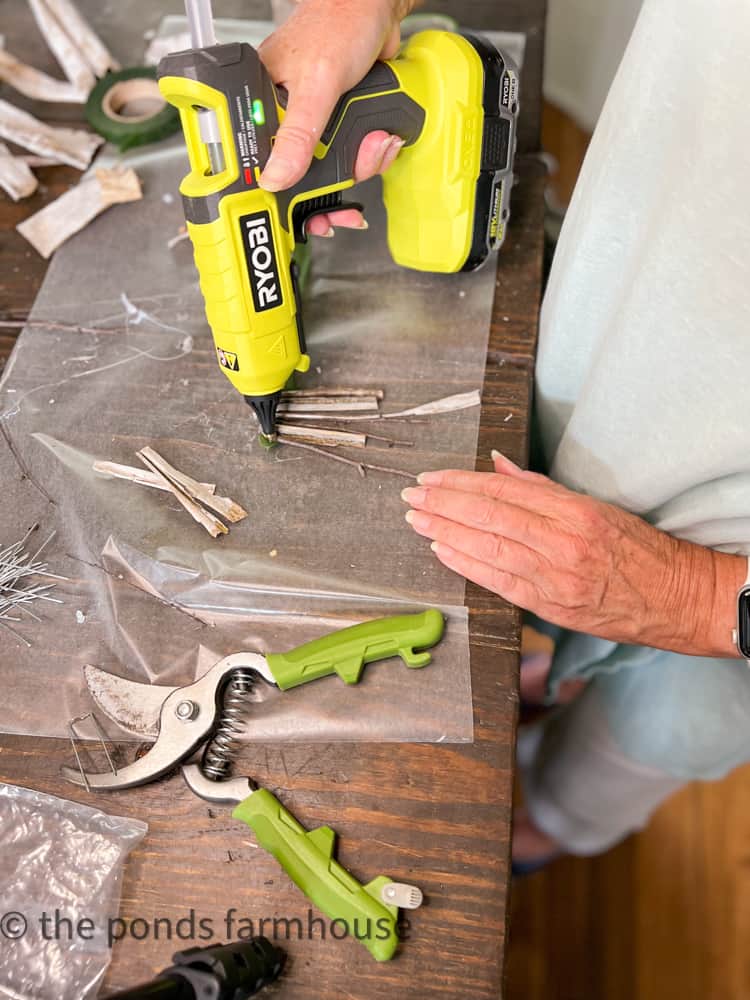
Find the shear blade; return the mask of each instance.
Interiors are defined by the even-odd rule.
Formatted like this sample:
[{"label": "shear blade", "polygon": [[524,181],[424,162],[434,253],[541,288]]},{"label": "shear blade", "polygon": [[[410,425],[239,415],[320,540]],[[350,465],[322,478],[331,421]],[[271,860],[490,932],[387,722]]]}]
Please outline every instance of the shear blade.
[{"label": "shear blade", "polygon": [[175,687],[156,685],[132,681],[109,673],[94,666],[85,666],[84,677],[91,696],[99,709],[111,720],[127,732],[145,739],[156,739],[159,734],[159,723],[161,710],[165,700],[175,691]]}]

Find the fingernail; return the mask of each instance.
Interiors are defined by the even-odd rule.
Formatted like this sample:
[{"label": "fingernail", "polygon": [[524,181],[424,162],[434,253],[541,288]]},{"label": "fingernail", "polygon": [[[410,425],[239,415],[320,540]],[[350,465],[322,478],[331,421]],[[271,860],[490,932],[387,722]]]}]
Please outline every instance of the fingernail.
[{"label": "fingernail", "polygon": [[395,160],[404,144],[404,141],[398,137],[391,137],[383,154],[380,170],[383,171],[387,170]]},{"label": "fingernail", "polygon": [[268,161],[260,177],[259,184],[262,188],[270,192],[277,192],[289,186],[293,181],[295,170],[294,165],[288,160],[282,157],[272,155]]},{"label": "fingernail", "polygon": [[407,488],[402,491],[401,496],[402,500],[413,505],[417,505],[423,502],[426,494],[424,490],[417,488]]},{"label": "fingernail", "polygon": [[439,485],[441,476],[441,473],[433,471],[428,471],[418,475],[417,480],[420,485]]},{"label": "fingernail", "polygon": [[520,467],[506,456],[494,449],[491,452],[491,457],[493,461],[501,460],[508,465],[518,470],[518,471],[522,471]]},{"label": "fingernail", "polygon": [[413,510],[409,510],[405,515],[405,519],[410,525],[413,523],[414,517],[415,512]]},{"label": "fingernail", "polygon": [[326,232],[318,234],[313,234],[319,236],[323,238],[333,238],[335,235],[335,231],[333,227],[329,226],[328,230]]},{"label": "fingernail", "polygon": [[430,549],[436,554],[438,555],[445,552],[444,546],[440,543],[434,540],[430,545]]},{"label": "fingernail", "polygon": [[359,230],[368,230],[369,228],[369,224],[366,219],[363,219],[360,225],[356,227]]}]

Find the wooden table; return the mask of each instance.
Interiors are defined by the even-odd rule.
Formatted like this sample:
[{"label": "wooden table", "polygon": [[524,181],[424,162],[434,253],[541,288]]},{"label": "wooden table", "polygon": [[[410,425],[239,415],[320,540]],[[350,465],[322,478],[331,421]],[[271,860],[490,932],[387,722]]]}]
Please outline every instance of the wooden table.
[{"label": "wooden table", "polygon": [[[279,941],[289,954],[288,972],[268,995],[306,1000],[382,997],[497,998],[501,992],[509,871],[509,850],[520,625],[518,611],[470,584],[465,595],[469,612],[475,731],[474,745],[315,744],[281,748],[246,745],[235,773],[253,773],[311,827],[330,822],[340,835],[339,860],[364,882],[381,872],[422,886],[428,903],[410,916],[412,926],[395,962],[377,966],[356,942],[313,939]],[[172,952],[195,943],[152,933],[154,918],[208,918],[215,940],[226,940],[225,914],[231,905],[256,924],[263,917],[308,918],[307,902],[271,858],[257,849],[250,835],[220,807],[209,808],[174,779],[118,794],[85,799],[105,810],[148,820],[149,836],[131,857],[125,873],[121,913],[125,919],[144,918],[152,928],[143,942],[127,938],[116,945],[106,987],[113,991],[147,978],[168,964]],[[532,156],[520,156],[510,236],[501,256],[484,386],[477,469],[490,469],[489,452],[495,446],[519,461],[526,458],[543,255],[543,170]],[[0,321],[26,317],[46,266],[12,230],[15,224],[76,181],[78,174],[64,167],[39,171],[43,190],[17,206],[0,196]],[[70,748],[56,741],[0,736],[0,779],[70,798],[72,789],[57,774]],[[511,28],[531,28],[523,146],[533,149],[538,110],[543,3],[509,2]],[[0,366],[12,347],[13,332],[0,329]],[[52,69],[41,53],[35,64]],[[480,11],[489,11],[495,4],[475,4]],[[92,18],[104,33],[101,14]]]}]

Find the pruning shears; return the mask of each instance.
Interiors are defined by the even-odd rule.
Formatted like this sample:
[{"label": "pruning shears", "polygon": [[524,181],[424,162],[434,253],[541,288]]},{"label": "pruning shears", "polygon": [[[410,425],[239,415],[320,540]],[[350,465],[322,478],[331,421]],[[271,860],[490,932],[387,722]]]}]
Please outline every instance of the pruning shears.
[{"label": "pruning shears", "polygon": [[133,682],[88,665],[84,671],[89,692],[99,709],[125,731],[155,742],[142,757],[119,769],[109,757],[110,769],[98,774],[66,766],[62,771],[67,780],[94,790],[118,790],[146,784],[165,775],[179,765],[190,790],[207,801],[234,805],[232,816],[250,826],[260,845],[272,854],[304,894],[332,920],[342,921],[379,962],[392,958],[398,944],[397,925],[399,907],[412,909],[422,904],[421,890],[380,875],[364,886],[333,858],[336,834],[328,825],[307,832],[272,793],[247,777],[231,778],[231,769],[244,728],[248,699],[258,684],[273,685],[284,691],[336,673],[348,684],[358,683],[365,664],[398,656],[411,668],[423,668],[432,661],[427,650],[441,640],[446,622],[436,608],[422,613],[379,619],[346,628],[282,654],[235,653],[219,661],[197,681],[179,688]]}]

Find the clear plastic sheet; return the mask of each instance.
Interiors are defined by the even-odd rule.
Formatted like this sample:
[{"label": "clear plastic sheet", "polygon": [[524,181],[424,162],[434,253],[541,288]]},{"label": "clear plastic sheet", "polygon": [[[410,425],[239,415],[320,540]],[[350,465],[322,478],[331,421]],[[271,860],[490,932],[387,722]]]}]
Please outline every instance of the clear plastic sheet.
[{"label": "clear plastic sheet", "polygon": [[3,939],[0,951],[0,999],[5,1000],[84,1000],[95,996],[110,960],[109,930],[118,913],[123,865],[129,852],[140,842],[148,830],[144,822],[107,815],[90,807],[25,788],[0,784],[0,924]]},{"label": "clear plastic sheet", "polygon": [[[362,480],[355,470],[292,448],[265,453],[246,405],[219,372],[188,243],[166,246],[184,223],[177,188],[187,165],[180,136],[121,158],[143,181],[144,201],[111,209],[56,252],[34,309],[33,319],[81,326],[79,330],[27,327],[0,381],[0,420],[18,461],[0,438],[0,540],[15,541],[34,520],[59,533],[44,553],[54,571],[70,577],[56,592],[66,603],[44,609],[43,622],[24,625],[31,650],[0,631],[1,730],[63,737],[69,719],[92,709],[81,676],[87,662],[137,680],[188,684],[223,655],[241,650],[282,651],[313,637],[366,618],[439,606],[448,618],[447,636],[424,671],[411,671],[395,663],[371,666],[357,689],[330,679],[278,698],[254,714],[250,739],[472,741],[473,721],[464,580],[443,568],[405,522],[400,492],[409,480],[375,473]],[[356,189],[370,222],[370,232],[339,232],[335,240],[316,242],[304,314],[313,367],[304,384],[383,388],[385,412],[482,387],[496,270],[493,261],[480,273],[443,276],[404,271],[393,264],[387,249],[378,180]],[[147,443],[194,478],[215,483],[250,513],[221,541],[212,540],[172,499],[153,490],[95,475],[91,463],[100,458],[137,466],[136,451]],[[479,407],[429,418],[383,422],[384,433],[410,447],[375,442],[363,458],[415,474],[427,468],[473,468]]]}]

